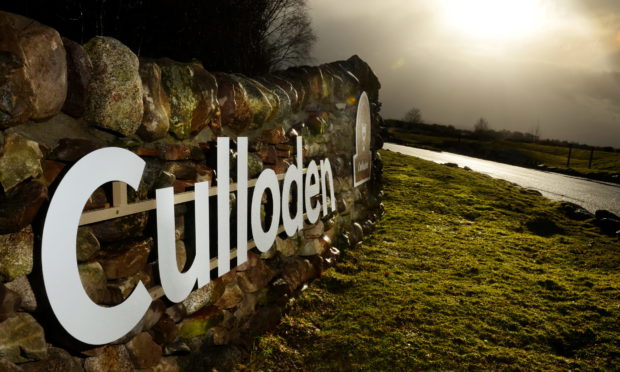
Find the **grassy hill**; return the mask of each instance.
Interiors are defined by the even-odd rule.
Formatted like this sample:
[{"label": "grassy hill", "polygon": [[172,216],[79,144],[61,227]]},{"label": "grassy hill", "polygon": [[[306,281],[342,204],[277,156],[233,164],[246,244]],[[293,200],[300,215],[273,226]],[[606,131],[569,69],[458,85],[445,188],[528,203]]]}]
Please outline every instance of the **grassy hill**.
[{"label": "grassy hill", "polygon": [[268,334],[257,338],[250,357],[237,366],[238,370],[308,371],[363,370],[376,371],[399,370],[620,370],[620,241],[601,235],[589,221],[579,222],[568,219],[559,209],[559,204],[506,182],[461,169],[457,169],[385,151],[386,213],[371,237],[358,248],[345,250],[337,267],[326,272],[303,293],[279,326]]}]

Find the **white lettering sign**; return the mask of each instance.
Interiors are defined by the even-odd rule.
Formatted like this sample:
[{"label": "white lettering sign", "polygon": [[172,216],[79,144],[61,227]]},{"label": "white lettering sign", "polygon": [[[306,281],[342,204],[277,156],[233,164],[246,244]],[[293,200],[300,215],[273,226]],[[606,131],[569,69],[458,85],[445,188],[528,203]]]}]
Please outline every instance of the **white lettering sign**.
[{"label": "white lettering sign", "polygon": [[[145,164],[141,158],[128,150],[117,148],[104,148],[86,155],[71,168],[60,183],[50,203],[43,231],[41,256],[45,288],[51,307],[60,323],[74,338],[87,344],[98,345],[112,342],[124,336],[141,320],[152,300],[143,283],[139,282],[130,296],[121,304],[109,308],[93,303],[82,286],[77,265],[76,244],[77,230],[83,208],[91,194],[99,187],[108,182],[122,181],[137,190]],[[256,247],[262,252],[269,250],[274,243],[281,219],[288,237],[303,229],[304,204],[309,224],[317,221],[322,210],[325,216],[329,209],[336,211],[333,175],[329,159],[320,160],[320,171],[315,161],[310,162],[305,180],[303,174],[302,137],[297,137],[297,162],[286,170],[281,191],[277,175],[272,169],[266,169],[258,177],[251,197],[250,224]],[[210,282],[210,241],[209,200],[210,186],[208,182],[195,183],[195,257],[190,268],[183,272],[179,271],[176,259],[174,201],[175,195],[171,187],[156,190],[157,254],[162,287],[167,299],[176,303],[183,301],[197,284],[199,288]],[[217,143],[217,181],[218,277],[230,272],[230,220],[229,137],[219,137]],[[237,175],[237,264],[247,261],[248,233],[248,169],[248,139],[241,136],[238,140]],[[264,231],[261,215],[262,195],[267,192],[271,195],[273,208],[270,225]],[[292,217],[289,204],[293,183],[296,189],[296,214]]]}]

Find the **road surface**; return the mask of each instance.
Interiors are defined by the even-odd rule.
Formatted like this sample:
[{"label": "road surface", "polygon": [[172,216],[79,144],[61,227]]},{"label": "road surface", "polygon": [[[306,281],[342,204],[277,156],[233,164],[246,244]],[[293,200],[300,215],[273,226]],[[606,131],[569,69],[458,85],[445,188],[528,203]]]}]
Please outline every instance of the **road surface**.
[{"label": "road surface", "polygon": [[538,190],[545,196],[551,199],[572,202],[580,205],[591,212],[601,209],[606,209],[620,216],[620,185],[605,182],[589,180],[582,178],[526,168],[445,152],[439,152],[388,143],[383,148],[438,163],[455,163],[462,167],[466,166],[475,171],[497,178],[506,180],[527,188]]}]

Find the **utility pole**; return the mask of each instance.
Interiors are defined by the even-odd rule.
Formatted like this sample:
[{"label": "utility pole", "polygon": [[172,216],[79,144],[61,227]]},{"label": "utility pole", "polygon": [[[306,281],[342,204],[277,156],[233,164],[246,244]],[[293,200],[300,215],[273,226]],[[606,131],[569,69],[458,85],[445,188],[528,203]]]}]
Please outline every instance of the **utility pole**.
[{"label": "utility pole", "polygon": [[588,169],[591,169],[593,158],[594,150],[593,146],[590,150],[590,154],[588,166]]},{"label": "utility pole", "polygon": [[569,168],[570,168],[570,162],[572,151],[572,146],[573,148],[572,144],[569,144],[569,150],[568,154],[567,163],[566,167]]}]

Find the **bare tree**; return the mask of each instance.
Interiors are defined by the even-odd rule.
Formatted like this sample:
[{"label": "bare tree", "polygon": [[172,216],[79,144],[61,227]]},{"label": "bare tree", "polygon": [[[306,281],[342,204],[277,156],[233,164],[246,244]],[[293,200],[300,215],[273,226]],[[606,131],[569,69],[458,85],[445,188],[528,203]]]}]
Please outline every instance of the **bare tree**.
[{"label": "bare tree", "polygon": [[480,134],[485,133],[489,131],[489,124],[487,120],[483,117],[480,117],[474,126],[474,132]]},{"label": "bare tree", "polygon": [[411,124],[417,124],[422,123],[422,117],[420,109],[413,107],[407,112],[403,118],[403,122],[404,121]]},{"label": "bare tree", "polygon": [[265,73],[274,69],[304,62],[309,59],[311,48],[316,39],[312,30],[305,0],[141,0],[21,0],[3,3],[3,9],[33,18],[56,29],[64,36],[82,43],[97,35],[111,36],[117,38],[138,54],[145,57],[167,57],[181,61],[200,60],[207,69],[215,71],[240,72],[252,75]]},{"label": "bare tree", "polygon": [[260,35],[263,50],[265,54],[265,61],[270,69],[282,68],[307,61],[310,55],[310,51],[312,46],[317,39],[311,27],[311,22],[307,12],[306,0],[268,0],[267,5],[262,15],[265,28],[264,33]]}]

